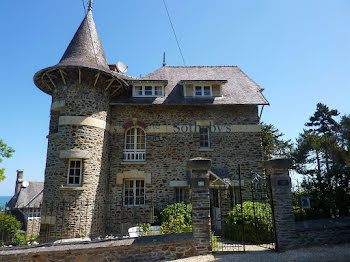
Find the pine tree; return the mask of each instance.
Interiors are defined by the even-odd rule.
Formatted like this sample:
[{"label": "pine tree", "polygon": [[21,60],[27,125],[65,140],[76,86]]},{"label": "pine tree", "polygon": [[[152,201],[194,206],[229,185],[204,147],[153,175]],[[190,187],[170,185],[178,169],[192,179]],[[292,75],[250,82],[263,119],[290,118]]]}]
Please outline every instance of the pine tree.
[{"label": "pine tree", "polygon": [[276,156],[289,156],[292,150],[292,145],[293,147],[291,140],[284,140],[282,137],[285,135],[279,131],[274,125],[270,124],[262,123],[262,140],[263,154],[264,160],[266,160]]},{"label": "pine tree", "polygon": [[309,212],[311,216],[320,217],[327,217],[349,215],[350,205],[350,154],[349,150],[350,140],[350,118],[347,116],[343,116],[340,121],[336,121],[340,113],[336,110],[331,110],[324,104],[318,103],[315,113],[311,116],[309,121],[305,124],[306,128],[299,136],[297,140],[296,148],[292,154],[297,165],[297,171],[306,176],[302,184],[302,189],[311,196],[312,208]]}]

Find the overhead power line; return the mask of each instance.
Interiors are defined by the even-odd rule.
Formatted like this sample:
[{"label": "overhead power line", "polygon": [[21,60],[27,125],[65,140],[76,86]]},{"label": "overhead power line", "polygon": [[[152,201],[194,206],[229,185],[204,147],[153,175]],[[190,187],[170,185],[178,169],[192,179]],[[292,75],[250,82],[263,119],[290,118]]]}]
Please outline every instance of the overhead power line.
[{"label": "overhead power line", "polygon": [[179,51],[183,61],[184,66],[186,66],[186,64],[181,48],[177,37],[176,32],[174,28],[174,26],[172,22],[171,17],[168,10],[165,0],[163,0],[163,3],[168,16],[169,21],[175,38]]},{"label": "overhead power line", "polygon": [[86,15],[86,9],[84,0],[82,0],[82,2],[84,10],[84,15]]}]

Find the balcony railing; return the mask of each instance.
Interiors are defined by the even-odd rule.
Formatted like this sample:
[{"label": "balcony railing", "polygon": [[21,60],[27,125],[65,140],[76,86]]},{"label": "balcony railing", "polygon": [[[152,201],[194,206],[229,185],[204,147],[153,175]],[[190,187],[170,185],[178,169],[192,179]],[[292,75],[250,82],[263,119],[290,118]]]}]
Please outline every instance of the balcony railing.
[{"label": "balcony railing", "polygon": [[126,149],[125,151],[124,149],[124,161],[136,162],[145,161],[146,161],[146,151],[145,149],[141,150],[130,150]]}]

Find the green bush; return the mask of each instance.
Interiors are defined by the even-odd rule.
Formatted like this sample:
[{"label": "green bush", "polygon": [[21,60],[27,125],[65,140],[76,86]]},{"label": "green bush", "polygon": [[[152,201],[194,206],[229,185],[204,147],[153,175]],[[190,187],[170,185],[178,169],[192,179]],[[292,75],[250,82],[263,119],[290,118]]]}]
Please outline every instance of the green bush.
[{"label": "green bush", "polygon": [[30,246],[40,244],[36,241],[38,241],[38,235],[34,235],[30,236],[28,239],[27,237],[26,244],[28,246]]},{"label": "green bush", "polygon": [[243,203],[243,213],[241,208],[241,204],[236,205],[234,209],[227,214],[226,221],[227,227],[225,231],[225,236],[233,240],[240,241],[243,239],[243,233],[244,235],[244,241],[250,243],[269,243],[274,241],[273,232],[273,224],[272,213],[271,208],[269,204],[265,203],[247,201]]},{"label": "green bush", "polygon": [[294,216],[296,221],[301,221],[306,220],[307,216],[307,214],[305,210],[298,206],[293,206]]},{"label": "green bush", "polygon": [[27,243],[26,234],[23,232],[17,231],[14,236],[12,240],[12,243],[10,244],[17,246],[22,246],[27,245]]},{"label": "green bush", "polygon": [[192,219],[191,215],[192,211],[192,204],[187,204],[183,203],[178,203],[172,204],[168,206],[159,214],[159,219],[161,222],[160,232],[163,234],[181,233],[188,232],[192,232]]},{"label": "green bush", "polygon": [[160,226],[161,225],[163,221],[162,220],[161,214],[162,210],[156,208],[154,211],[154,223],[152,225]]},{"label": "green bush", "polygon": [[136,225],[143,231],[140,232],[140,236],[147,236],[152,235],[151,228],[151,224],[147,223],[144,223]]},{"label": "green bush", "polygon": [[[21,222],[20,222],[13,216],[9,214],[5,214],[5,212],[1,212],[0,214],[0,243],[6,245],[25,245],[26,243],[26,237],[24,233],[20,232],[21,226]],[[2,242],[1,240],[2,238],[3,240]]]},{"label": "green bush", "polygon": [[212,251],[214,251],[214,252],[219,250],[218,248],[219,246],[218,241],[214,234],[215,233],[211,233],[211,237]]},{"label": "green bush", "polygon": [[[312,220],[332,217],[331,210],[335,208],[336,204],[334,202],[335,198],[324,195],[317,191],[317,189],[312,190],[314,191],[308,193],[304,191],[299,191],[293,192],[293,209],[296,222],[297,221]],[[301,209],[300,197],[304,195],[308,195],[310,197],[311,207],[310,209]],[[340,202],[339,200],[335,202]]]}]

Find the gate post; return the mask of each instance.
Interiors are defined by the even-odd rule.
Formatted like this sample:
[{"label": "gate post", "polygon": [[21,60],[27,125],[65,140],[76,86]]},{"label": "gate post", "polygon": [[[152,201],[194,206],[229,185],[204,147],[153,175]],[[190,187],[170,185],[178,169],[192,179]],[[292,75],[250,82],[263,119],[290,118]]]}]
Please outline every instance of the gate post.
[{"label": "gate post", "polygon": [[188,161],[187,166],[191,171],[192,210],[192,222],[193,234],[195,241],[195,243],[198,254],[208,254],[212,252],[211,239],[211,232],[210,209],[209,179],[209,172],[211,165],[211,160],[202,158],[195,158]]},{"label": "gate post", "polygon": [[265,167],[271,175],[270,179],[272,196],[272,200],[274,219],[275,231],[277,250],[279,251],[283,251],[294,248],[295,243],[295,221],[293,211],[293,206],[291,188],[291,179],[289,175],[288,170],[292,168],[293,163],[292,159],[282,158],[274,158],[265,162]]}]

